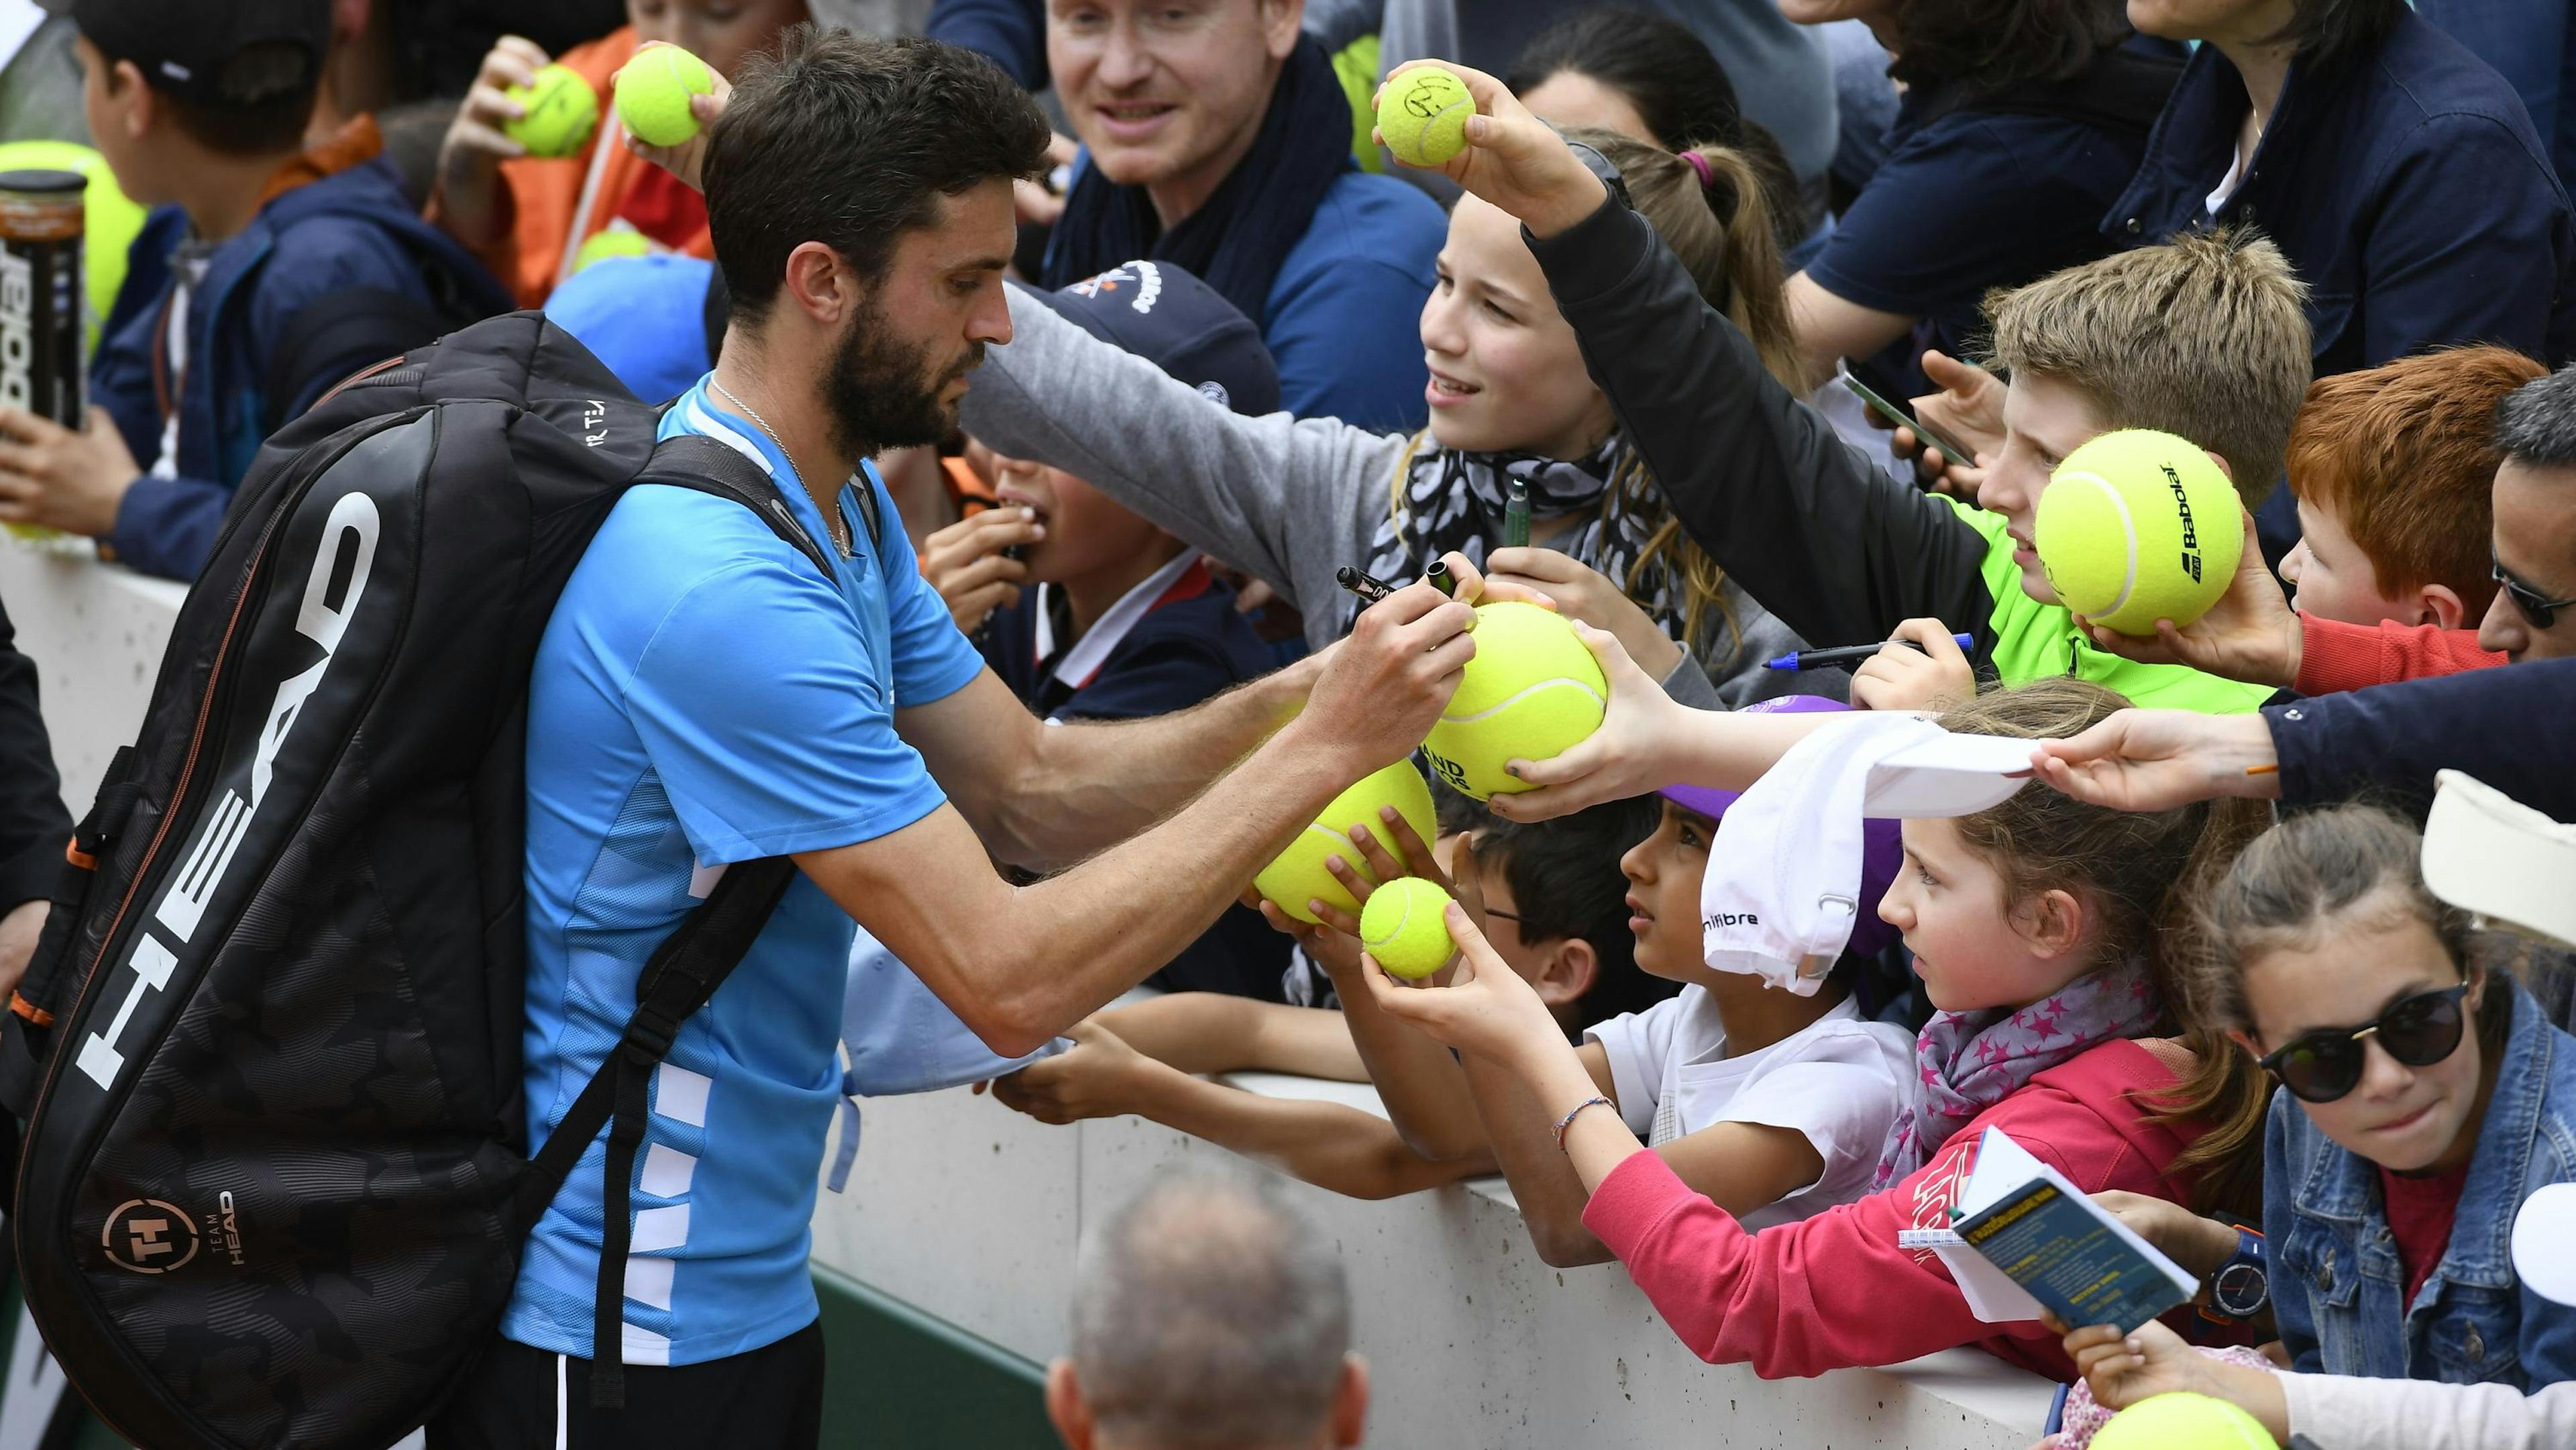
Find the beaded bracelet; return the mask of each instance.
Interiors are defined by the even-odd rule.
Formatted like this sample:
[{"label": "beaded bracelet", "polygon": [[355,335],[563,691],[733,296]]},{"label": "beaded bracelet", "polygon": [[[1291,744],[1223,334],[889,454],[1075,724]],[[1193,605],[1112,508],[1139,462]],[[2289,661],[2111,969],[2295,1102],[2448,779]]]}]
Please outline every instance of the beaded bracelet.
[{"label": "beaded bracelet", "polygon": [[1566,1134],[1575,1118],[1584,1110],[1595,1105],[1616,1107],[1611,1100],[1603,1096],[1595,1095],[1578,1104],[1560,1119],[1554,1128],[1555,1141],[1560,1151],[1564,1151]]}]

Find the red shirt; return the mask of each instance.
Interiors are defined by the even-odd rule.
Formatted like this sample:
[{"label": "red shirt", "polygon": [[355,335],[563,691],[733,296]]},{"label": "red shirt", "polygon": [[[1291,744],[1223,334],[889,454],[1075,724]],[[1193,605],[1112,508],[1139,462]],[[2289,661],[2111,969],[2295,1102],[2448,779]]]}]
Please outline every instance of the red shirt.
[{"label": "red shirt", "polygon": [[1995,1325],[1978,1320],[1932,1251],[1900,1248],[1897,1234],[1908,1227],[1945,1227],[1984,1127],[1997,1126],[2088,1193],[2115,1188],[2181,1202],[2182,1190],[2163,1171],[2199,1129],[2154,1121],[2152,1099],[2172,1089],[2189,1056],[2167,1045],[2119,1039],[2044,1072],[1957,1131],[1929,1165],[1890,1189],[1799,1221],[1751,1232],[1707,1198],[1691,1190],[1654,1152],[1635,1153],[1603,1180],[1588,1202],[1582,1221],[1615,1253],[1685,1345],[1710,1363],[1749,1363],[1764,1378],[1812,1376],[1842,1366],[1891,1364],[1962,1344],[1979,1344],[2009,1361],[2065,1382],[2076,1376],[2059,1338],[2035,1321]]},{"label": "red shirt", "polygon": [[2445,631],[2433,626],[2406,626],[2391,620],[2362,626],[2301,613],[2302,661],[2294,687],[2301,695],[2318,696],[2385,683],[2433,677],[2505,664],[2505,655],[2480,649],[2475,628]]},{"label": "red shirt", "polygon": [[2455,1170],[2428,1177],[2395,1175],[2383,1168],[2379,1173],[2388,1225],[2395,1240],[2405,1279],[2405,1300],[2410,1306],[2447,1249],[2469,1165],[2465,1162]]}]

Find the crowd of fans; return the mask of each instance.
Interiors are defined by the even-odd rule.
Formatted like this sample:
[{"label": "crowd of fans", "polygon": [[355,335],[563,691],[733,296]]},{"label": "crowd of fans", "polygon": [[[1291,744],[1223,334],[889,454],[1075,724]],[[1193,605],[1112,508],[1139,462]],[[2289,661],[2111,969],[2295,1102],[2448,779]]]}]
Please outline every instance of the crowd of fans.
[{"label": "crowd of fans", "polygon": [[[1013,270],[931,428],[867,434],[909,550],[891,546],[896,706],[937,699],[983,668],[1049,724],[1175,716],[1257,681],[1305,683],[1373,608],[1341,576],[1410,581],[1445,561],[1471,598],[1539,598],[1586,627],[1612,684],[1603,732],[1484,806],[1442,791],[1434,840],[1390,816],[1332,865],[1355,896],[1410,870],[1461,901],[1465,961],[1433,988],[1391,982],[1328,904],[1314,925],[1247,898],[1155,968],[1155,997],[995,1021],[861,932],[844,1023],[799,1023],[800,1052],[842,1028],[861,1070],[898,976],[942,998],[902,1046],[1045,1122],[1138,1113],[1361,1198],[1503,1173],[1546,1263],[1621,1262],[1695,1354],[1791,1377],[1973,1345],[2079,1387],[2058,1443],[2164,1389],[2209,1392],[2320,1446],[2527,1446],[2576,1435],[2576,1311],[2521,1286],[2505,1244],[2515,1205],[2576,1173],[2576,966],[2493,929],[2555,920],[2436,896],[2418,860],[2437,769],[2458,770],[2552,817],[2575,817],[2576,588],[2575,32],[2558,6],[2354,0],[1730,0],[1658,7],[1270,0],[937,0],[911,49],[866,49],[801,0],[518,7],[262,4],[72,0],[0,76],[0,137],[87,143],[147,218],[90,355],[85,426],[0,406],[0,522],[66,531],[131,569],[191,581],[264,439],[357,369],[512,306],[541,309],[684,430],[770,427],[708,372],[818,288],[757,199],[841,169],[723,175],[728,124],[754,156],[792,89],[940,66],[958,153],[1025,99],[977,183],[1009,182]],[[1194,1177],[1154,1188],[1086,1243],[1072,1349],[1046,1394],[1073,1446],[1358,1444],[1369,1396],[1333,1254],[1256,1180]],[[1860,930],[1808,990],[1719,964],[1699,903],[1736,852],[1797,853],[1793,823],[1729,811],[1828,728],[1870,716],[2033,742],[2036,782],[1974,815],[1868,826]],[[1945,1224],[1984,1129],[2002,1127],[2204,1281],[2250,1259],[2269,1273],[2262,1305],[2201,1304],[2135,1331],[1981,1320],[1941,1262],[1897,1235]],[[2061,459],[2126,427],[2189,438],[2233,480],[2250,542],[2216,608],[2128,636],[2070,613],[2037,560],[2033,517]],[[722,75],[709,144],[662,152],[601,131],[572,157],[526,155],[512,91],[559,63],[599,93],[648,44],[688,48]],[[62,817],[23,658],[0,669],[12,753],[0,977],[25,963]],[[1370,135],[1377,83],[1417,58],[1461,63],[1480,106],[1465,155],[1433,171],[1398,165]],[[560,627],[540,654],[531,787],[636,712],[568,684],[591,665]],[[707,862],[689,792],[723,795],[724,754],[639,727],[634,756]],[[821,1119],[695,1171],[765,1175],[795,1243]],[[1374,1083],[1388,1116],[1237,1091],[1214,1075],[1254,1067]],[[745,1294],[767,1315],[696,1328],[675,1361],[748,1354],[797,1329],[795,1296]],[[575,581],[564,609],[676,632],[605,577]],[[1084,854],[1035,829],[990,849],[1025,884]],[[531,867],[532,897],[595,912],[585,861]],[[1850,672],[1768,669],[1791,650],[1885,641]],[[678,539],[621,513],[596,549],[641,561]],[[936,199],[856,191],[842,203],[918,230]],[[919,359],[851,348],[831,358],[847,389]],[[1912,404],[1916,428],[1866,418],[1843,374]],[[523,1290],[509,1332],[547,1349],[547,1306]],[[765,633],[745,592],[704,628]],[[853,121],[804,95],[817,136]]]}]

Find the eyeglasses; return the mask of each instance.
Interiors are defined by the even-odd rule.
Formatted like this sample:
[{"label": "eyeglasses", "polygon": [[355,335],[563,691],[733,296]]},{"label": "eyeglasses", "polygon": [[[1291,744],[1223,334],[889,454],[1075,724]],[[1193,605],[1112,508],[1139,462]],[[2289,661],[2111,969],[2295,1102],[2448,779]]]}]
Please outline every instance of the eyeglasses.
[{"label": "eyeglasses", "polygon": [[2304,1034],[2258,1061],[2298,1098],[2313,1103],[2330,1103],[2345,1097],[2358,1085],[2365,1067],[2364,1039],[2375,1036],[2394,1061],[2417,1069],[2439,1063],[2456,1051],[2462,1039],[2466,1016],[2464,1001],[2469,983],[2409,996],[2391,1005],[2375,1022],[2356,1028],[2326,1028]]},{"label": "eyeglasses", "polygon": [[2533,629],[2546,630],[2552,627],[2556,610],[2563,608],[2576,608],[2576,598],[2548,599],[2538,590],[2511,574],[2491,552],[2491,577],[2508,596]]}]

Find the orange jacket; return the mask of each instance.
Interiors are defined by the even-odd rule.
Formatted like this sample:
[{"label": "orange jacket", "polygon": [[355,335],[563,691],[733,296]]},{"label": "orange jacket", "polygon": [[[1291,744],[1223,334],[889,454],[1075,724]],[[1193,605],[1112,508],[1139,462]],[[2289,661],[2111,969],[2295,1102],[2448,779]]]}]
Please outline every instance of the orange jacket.
[{"label": "orange jacket", "polygon": [[[501,162],[500,237],[475,251],[525,307],[540,307],[561,277],[568,242],[574,246],[605,229],[620,212],[631,191],[652,166],[626,150],[611,105],[610,77],[639,49],[635,28],[629,25],[563,53],[556,61],[589,80],[598,98],[601,122],[592,140],[575,156],[561,159],[521,158]],[[711,239],[702,223],[680,250],[692,256],[712,258]],[[572,235],[586,187],[594,191],[579,236]],[[428,215],[435,222],[440,207],[434,197]]]}]

